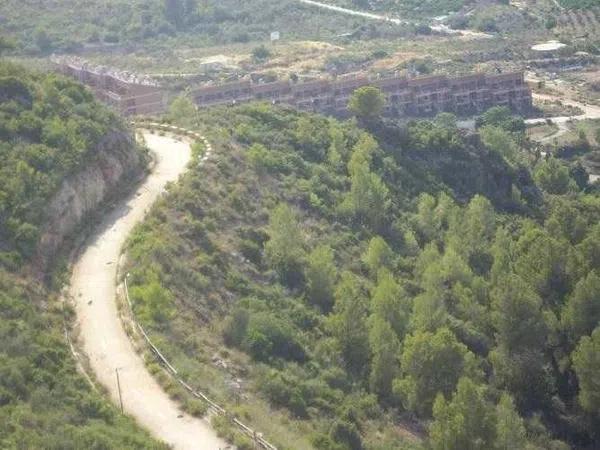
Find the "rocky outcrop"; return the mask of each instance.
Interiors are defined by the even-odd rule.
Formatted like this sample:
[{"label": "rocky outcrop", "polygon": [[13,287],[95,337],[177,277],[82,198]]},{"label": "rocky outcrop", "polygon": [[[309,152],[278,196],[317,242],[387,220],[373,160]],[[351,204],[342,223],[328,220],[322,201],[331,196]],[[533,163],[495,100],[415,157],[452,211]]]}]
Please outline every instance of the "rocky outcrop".
[{"label": "rocky outcrop", "polygon": [[93,159],[83,168],[63,181],[60,188],[47,206],[45,226],[43,226],[35,260],[35,267],[44,272],[55,253],[73,236],[74,231],[104,202],[125,185],[137,179],[143,172],[146,162],[144,156],[137,148],[133,136],[123,131],[109,133],[103,138],[93,153]]}]

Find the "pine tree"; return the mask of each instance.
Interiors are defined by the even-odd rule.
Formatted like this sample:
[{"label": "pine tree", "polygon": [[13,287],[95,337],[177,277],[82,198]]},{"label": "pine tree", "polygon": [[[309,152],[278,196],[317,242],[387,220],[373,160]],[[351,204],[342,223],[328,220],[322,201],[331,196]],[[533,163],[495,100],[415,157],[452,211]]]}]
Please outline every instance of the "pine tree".
[{"label": "pine tree", "polygon": [[404,290],[394,279],[393,275],[387,270],[381,269],[378,274],[377,284],[374,289],[372,295],[371,307],[374,316],[382,318],[388,322],[398,338],[402,339],[406,333],[412,306]]},{"label": "pine tree", "polygon": [[573,365],[579,381],[579,392],[578,396],[579,402],[584,410],[589,413],[600,419],[600,387],[598,375],[600,372],[600,327],[597,327],[594,331],[591,336],[584,336],[580,341],[578,346],[572,355]]},{"label": "pine tree", "polygon": [[365,296],[357,277],[349,272],[343,272],[336,288],[335,297],[334,315],[331,319],[332,328],[347,369],[355,375],[363,374],[368,370],[369,352],[367,321],[367,308]]},{"label": "pine tree", "polygon": [[270,265],[279,275],[282,281],[292,287],[298,286],[302,280],[302,266],[305,254],[304,249],[304,239],[294,210],[285,204],[280,204],[271,212],[268,228],[269,240],[265,245],[265,252],[267,260]]},{"label": "pine tree", "polygon": [[350,99],[348,109],[360,119],[366,121],[373,120],[380,116],[383,111],[385,104],[385,97],[379,88],[370,86],[365,86],[355,90]]},{"label": "pine tree", "polygon": [[510,275],[500,279],[492,292],[492,320],[496,333],[497,346],[490,354],[496,384],[514,394],[519,406],[527,410],[541,406],[549,397],[553,390],[548,375],[544,353],[548,331],[541,309],[541,300],[536,294],[522,279],[515,275]]},{"label": "pine tree", "polygon": [[374,316],[371,322],[371,327],[369,335],[369,340],[372,358],[371,363],[371,369],[369,379],[371,390],[377,394],[383,401],[391,399],[392,390],[392,383],[398,370],[398,363],[396,359],[399,348],[399,343],[396,335],[387,321],[380,317]]},{"label": "pine tree", "polygon": [[310,253],[307,259],[307,267],[305,276],[307,283],[307,295],[310,302],[320,307],[323,311],[327,312],[331,310],[333,306],[336,275],[336,269],[334,263],[333,252],[329,247],[323,246],[319,246]]},{"label": "pine tree", "polygon": [[459,343],[453,333],[448,328],[442,328],[434,334],[429,332],[418,332],[407,337],[404,343],[401,359],[401,377],[394,381],[394,390],[400,397],[405,407],[424,416],[429,416],[437,394],[449,395],[453,392],[460,377],[471,368],[472,355],[463,344]]},{"label": "pine tree", "polygon": [[168,21],[177,27],[182,26],[185,15],[185,8],[184,4],[182,0],[164,0],[164,13],[167,20]]},{"label": "pine tree", "polygon": [[[488,450],[494,448],[496,427],[495,423],[496,419],[493,407],[485,398],[484,388],[476,385],[470,378],[462,377],[458,383],[456,392],[451,401],[446,401],[441,393],[437,396],[433,409],[434,420],[430,426],[430,433],[429,444],[433,450]],[[510,447],[515,449],[520,447]]]},{"label": "pine tree", "polygon": [[362,223],[367,223],[376,231],[383,225],[389,205],[389,190],[379,175],[371,170],[371,164],[374,152],[378,149],[376,141],[369,135],[363,134],[354,148],[348,167],[351,184],[350,193],[346,196],[345,207]]},{"label": "pine tree", "polygon": [[573,292],[570,296],[563,314],[563,321],[570,331],[574,342],[578,342],[579,338],[585,335],[589,335],[600,322],[600,278],[596,271],[592,271],[577,283]]},{"label": "pine tree", "polygon": [[394,257],[394,253],[385,240],[379,236],[375,236],[370,241],[367,249],[362,257],[363,262],[367,267],[372,276],[376,275],[381,268],[385,268],[390,269],[392,265]]},{"label": "pine tree", "polygon": [[496,450],[502,450],[525,449],[527,444],[526,433],[523,420],[516,410],[512,397],[508,393],[503,393],[496,408]]}]

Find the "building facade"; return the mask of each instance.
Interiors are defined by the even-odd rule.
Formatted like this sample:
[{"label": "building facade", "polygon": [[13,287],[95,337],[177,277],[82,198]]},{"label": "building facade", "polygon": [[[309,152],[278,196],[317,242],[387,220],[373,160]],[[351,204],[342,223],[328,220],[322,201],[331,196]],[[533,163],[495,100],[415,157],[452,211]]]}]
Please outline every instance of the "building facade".
[{"label": "building facade", "polygon": [[[191,91],[191,98],[200,109],[218,105],[232,105],[256,100],[289,105],[303,111],[311,111],[341,116],[348,115],[348,105],[353,92],[362,86],[374,86],[380,88],[386,99],[385,108],[388,115],[403,116],[426,116],[445,111],[458,114],[479,113],[492,106],[506,106],[517,111],[526,111],[532,107],[532,95],[521,71],[488,75],[480,73],[457,77],[449,77],[441,75],[413,78],[397,77],[370,78],[364,75],[333,79],[322,78],[305,82],[278,81],[269,83],[253,83],[248,80],[219,84],[206,85]],[[99,99],[109,104],[125,115],[157,115],[166,111],[164,90],[155,82],[149,78],[92,65],[78,58],[52,59],[61,73],[74,78],[90,87]]]},{"label": "building facade", "polygon": [[415,78],[394,77],[371,79],[365,76],[333,80],[321,79],[300,83],[278,81],[273,83],[257,84],[246,81],[200,87],[192,92],[192,97],[198,107],[203,108],[219,105],[237,104],[253,100],[260,100],[291,105],[297,109],[339,115],[347,114],[350,97],[356,89],[365,86],[379,87],[386,97],[386,113],[393,115],[404,115],[413,116],[430,115],[445,111],[460,114],[481,112],[492,106],[506,106],[517,111],[526,111],[532,107],[531,91],[524,79],[524,74],[520,72],[510,72],[491,75],[477,74],[458,77],[434,76]]},{"label": "building facade", "polygon": [[165,111],[164,92],[157,84],[148,78],[144,78],[125,72],[117,72],[101,66],[95,66],[77,58],[71,57],[61,59],[55,58],[53,59],[58,71],[67,76],[74,78],[92,89],[98,99],[110,105],[126,116],[135,115],[151,115],[160,114]]}]

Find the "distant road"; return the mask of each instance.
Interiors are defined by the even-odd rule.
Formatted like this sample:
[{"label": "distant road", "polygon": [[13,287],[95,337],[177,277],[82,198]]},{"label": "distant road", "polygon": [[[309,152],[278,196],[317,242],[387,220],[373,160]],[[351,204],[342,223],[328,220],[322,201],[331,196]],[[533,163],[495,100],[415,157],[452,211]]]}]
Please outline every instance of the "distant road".
[{"label": "distant road", "polygon": [[410,23],[410,22],[387,16],[377,14],[354,10],[316,1],[310,0],[298,0],[299,2],[321,8],[349,15],[357,16],[375,20],[383,21],[392,23],[397,25]]},{"label": "distant road", "polygon": [[[532,98],[540,100],[558,101],[565,105],[580,108],[583,112],[582,114],[570,117],[569,118],[574,120],[591,119],[600,119],[600,106],[592,104],[586,104],[567,98],[562,97],[557,95],[541,94],[534,93]],[[553,118],[554,121],[560,118]]]},{"label": "distant road", "polygon": [[[348,15],[357,16],[369,19],[387,22],[397,25],[413,23],[411,21],[394,18],[389,16],[350,9],[312,0],[297,0],[300,2],[309,5],[328,10]],[[432,25],[429,27],[434,31],[441,33],[453,35],[470,36],[476,38],[491,38],[493,35],[477,31],[469,30],[456,30],[442,24]]]},{"label": "distant road", "polygon": [[171,400],[147,370],[142,359],[136,352],[122,325],[115,300],[116,292],[117,261],[127,237],[135,225],[143,219],[146,212],[164,190],[166,183],[176,181],[184,171],[191,156],[191,150],[189,145],[167,137],[145,133],[146,145],[156,154],[156,164],[152,172],[134,194],[122,200],[113,211],[106,216],[76,263],[71,278],[70,293],[76,304],[77,322],[82,347],[98,382],[106,388],[114,403],[119,405],[118,372],[124,410],[156,437],[178,450],[217,450],[228,446],[219,438],[206,420],[198,419],[182,413],[177,403]]},{"label": "distant road", "polygon": [[543,118],[529,119],[524,122],[531,125],[546,123],[549,119],[554,124],[558,126],[558,130],[551,135],[540,139],[541,143],[550,142],[569,131],[568,123],[572,121],[577,121],[591,119],[600,119],[600,106],[585,104],[569,99],[563,98],[559,96],[544,94],[538,94],[534,93],[533,98],[538,100],[547,101],[559,101],[564,105],[576,107],[582,110],[582,114],[571,116],[562,116],[547,118]]}]

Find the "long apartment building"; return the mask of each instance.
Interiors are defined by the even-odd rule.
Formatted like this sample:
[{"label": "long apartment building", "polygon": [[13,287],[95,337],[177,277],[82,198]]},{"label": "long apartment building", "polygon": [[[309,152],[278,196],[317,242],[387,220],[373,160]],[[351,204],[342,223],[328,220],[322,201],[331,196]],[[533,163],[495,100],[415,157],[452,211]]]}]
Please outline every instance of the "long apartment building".
[{"label": "long apartment building", "polygon": [[492,106],[507,106],[514,110],[521,111],[531,108],[532,104],[531,90],[525,82],[523,73],[519,72],[492,74],[475,74],[461,77],[433,76],[414,78],[393,77],[373,79],[363,76],[335,80],[321,79],[300,83],[283,81],[261,84],[254,84],[249,81],[243,81],[202,87],[191,92],[195,103],[200,107],[241,103],[253,100],[260,100],[291,105],[301,110],[343,115],[347,113],[348,105],[351,95],[357,88],[368,85],[380,88],[386,97],[386,112],[395,115],[429,115],[444,111],[459,113],[480,112]]},{"label": "long apartment building", "polygon": [[100,100],[112,106],[125,115],[150,115],[159,114],[165,111],[164,91],[154,82],[148,78],[125,72],[118,72],[102,66],[97,66],[75,57],[53,59],[58,71],[81,82],[91,88]]},{"label": "long apartment building", "polygon": [[[196,104],[202,108],[218,105],[229,105],[256,100],[287,104],[301,110],[319,112],[343,116],[347,113],[350,97],[357,88],[369,85],[379,87],[386,97],[386,112],[391,115],[404,115],[411,116],[430,115],[443,111],[460,113],[480,112],[492,106],[502,105],[518,111],[526,110],[532,107],[531,91],[526,83],[522,71],[489,75],[481,73],[457,77],[449,77],[441,75],[414,78],[396,77],[370,78],[366,76],[358,76],[334,79],[318,79],[305,82],[278,81],[270,83],[255,83],[245,80],[230,83],[207,85],[194,90],[191,94]],[[75,57],[53,58],[59,71],[89,86],[101,100],[113,106],[124,115],[155,115],[165,112],[165,92],[157,83],[147,77],[140,77],[130,73],[115,71],[102,66],[93,65]]]}]

